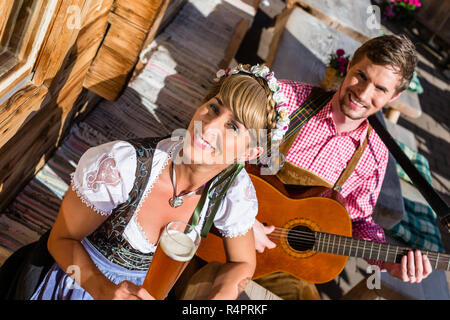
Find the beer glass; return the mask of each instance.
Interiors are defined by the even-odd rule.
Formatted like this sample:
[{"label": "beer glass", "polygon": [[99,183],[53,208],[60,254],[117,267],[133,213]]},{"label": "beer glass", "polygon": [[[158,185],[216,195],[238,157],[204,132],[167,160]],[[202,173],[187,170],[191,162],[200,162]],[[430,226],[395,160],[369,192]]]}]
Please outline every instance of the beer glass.
[{"label": "beer glass", "polygon": [[200,234],[189,224],[179,221],[171,221],[165,227],[159,240],[158,246],[154,255],[145,279],[142,285],[155,299],[162,300],[166,298],[169,292],[195,253],[200,243]]}]

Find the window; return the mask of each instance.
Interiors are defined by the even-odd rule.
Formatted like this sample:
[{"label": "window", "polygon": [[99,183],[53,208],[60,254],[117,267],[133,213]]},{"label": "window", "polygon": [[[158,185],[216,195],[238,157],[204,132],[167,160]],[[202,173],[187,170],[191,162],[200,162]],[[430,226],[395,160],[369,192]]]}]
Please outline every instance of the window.
[{"label": "window", "polygon": [[0,100],[5,100],[5,95],[11,95],[11,90],[26,78],[30,76],[39,49],[42,43],[58,0],[1,0],[0,3],[0,36]]}]

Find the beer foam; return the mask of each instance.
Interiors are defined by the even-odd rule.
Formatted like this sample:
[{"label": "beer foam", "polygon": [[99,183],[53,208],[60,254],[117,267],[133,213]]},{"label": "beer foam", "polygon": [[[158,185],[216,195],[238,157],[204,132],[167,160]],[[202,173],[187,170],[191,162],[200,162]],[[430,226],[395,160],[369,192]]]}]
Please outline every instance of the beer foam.
[{"label": "beer foam", "polygon": [[182,232],[174,230],[169,230],[168,233],[162,234],[159,244],[163,250],[166,254],[168,256],[174,260],[182,262],[190,260],[196,252],[196,247],[192,239],[188,236]]}]

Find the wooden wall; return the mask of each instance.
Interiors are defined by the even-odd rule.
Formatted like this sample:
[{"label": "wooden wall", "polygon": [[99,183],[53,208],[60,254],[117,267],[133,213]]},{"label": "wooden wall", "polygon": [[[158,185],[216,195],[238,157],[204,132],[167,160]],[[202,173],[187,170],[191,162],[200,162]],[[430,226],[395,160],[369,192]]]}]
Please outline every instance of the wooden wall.
[{"label": "wooden wall", "polygon": [[431,31],[443,40],[449,44],[450,44],[450,0],[428,0],[424,1],[421,1],[422,7],[418,11],[417,19]]},{"label": "wooden wall", "polygon": [[41,168],[67,132],[76,117],[85,113],[102,98],[113,100],[119,96],[136,62],[142,46],[150,41],[154,35],[154,30],[160,21],[169,0],[59,0],[33,70],[34,74],[29,82],[0,106],[0,131],[0,210],[4,209],[24,184]]}]

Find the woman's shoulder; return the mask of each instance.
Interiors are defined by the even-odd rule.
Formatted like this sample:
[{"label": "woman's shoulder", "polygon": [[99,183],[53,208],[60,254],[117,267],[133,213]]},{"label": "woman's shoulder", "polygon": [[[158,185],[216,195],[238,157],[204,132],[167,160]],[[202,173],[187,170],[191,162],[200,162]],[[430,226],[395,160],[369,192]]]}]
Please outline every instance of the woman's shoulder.
[{"label": "woman's shoulder", "polygon": [[[158,170],[162,163],[167,160],[172,149],[177,142],[169,138],[140,138],[126,141],[124,140],[117,140],[105,143],[88,149],[81,157],[75,170],[71,176],[71,181],[72,187],[86,204],[102,215],[110,214],[115,207],[126,201],[134,185],[139,172],[143,170],[147,172],[151,169],[152,173],[155,168]],[[147,160],[151,158],[151,163]]]},{"label": "woman's shoulder", "polygon": [[74,172],[71,174],[71,181],[72,187],[85,204],[92,208],[97,212],[103,215],[111,213],[113,208],[126,200],[135,180],[136,162],[136,153],[134,148],[128,141],[116,140],[89,148],[81,157]]},{"label": "woman's shoulder", "polygon": [[258,203],[255,190],[251,180],[245,169],[242,169],[233,182],[223,200],[220,208],[215,217],[214,224],[224,237],[233,237],[245,234],[253,225],[258,211]]}]

